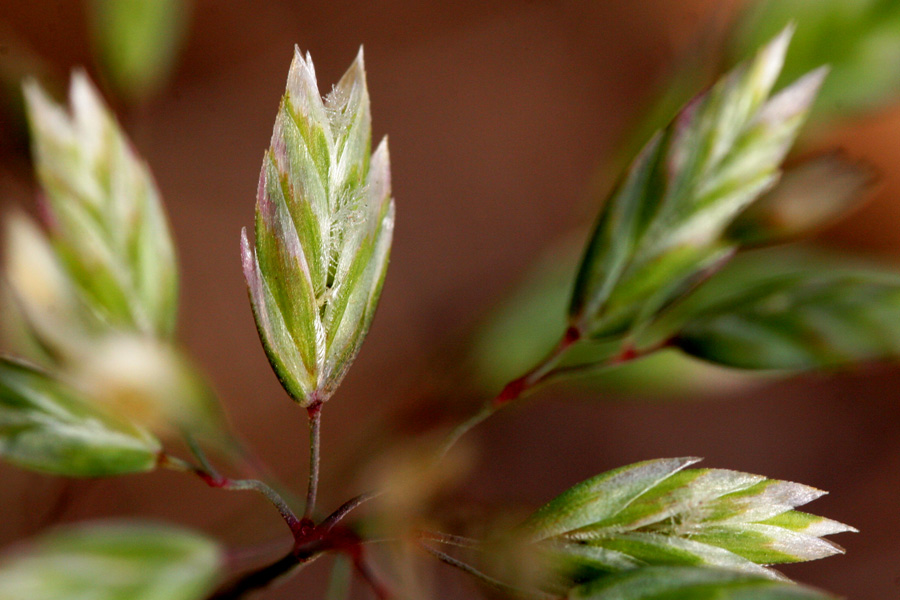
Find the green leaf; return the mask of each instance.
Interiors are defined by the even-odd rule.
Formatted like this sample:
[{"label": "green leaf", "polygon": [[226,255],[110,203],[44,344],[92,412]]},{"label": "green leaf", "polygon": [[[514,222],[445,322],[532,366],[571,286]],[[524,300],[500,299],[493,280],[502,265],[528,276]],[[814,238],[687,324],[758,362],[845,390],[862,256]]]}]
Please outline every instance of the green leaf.
[{"label": "green leaf", "polygon": [[[133,332],[169,339],[174,329],[177,307],[177,270],[174,250],[158,192],[147,167],[134,152],[131,145],[85,74],[75,71],[70,88],[71,113],[53,102],[34,81],[25,84],[25,94],[32,136],[32,147],[38,178],[48,201],[50,238],[67,274],[77,289],[82,302],[106,329]],[[19,299],[24,305],[32,301],[28,296]]]},{"label": "green leaf", "polygon": [[647,323],[673,300],[686,293],[727,260],[735,246],[722,235],[732,220],[778,179],[779,166],[792,143],[826,71],[820,69],[806,75],[774,97],[768,98],[782,65],[791,32],[787,29],[748,61],[734,69],[709,90],[687,105],[668,128],[654,136],[640,153],[604,207],[582,260],[571,301],[570,320],[582,333],[595,338],[621,334]]},{"label": "green leaf", "polygon": [[145,98],[156,92],[168,78],[184,40],[188,25],[191,1],[187,0],[93,0],[88,4],[93,46],[99,62],[110,82],[127,100],[134,102]]},{"label": "green leaf", "polygon": [[144,430],[112,416],[94,407],[68,385],[32,367],[7,359],[0,359],[0,456],[17,466],[59,475],[79,477],[109,476],[154,470],[161,447],[159,442]]},{"label": "green leaf", "polygon": [[709,281],[709,286],[674,312],[670,320],[679,324],[669,326],[678,330],[671,343],[693,356],[724,365],[748,369],[787,369],[798,370],[838,366],[859,362],[900,357],[900,274],[851,266],[845,262],[813,257],[792,261],[782,253],[755,253]]},{"label": "green leaf", "polygon": [[371,154],[371,122],[362,51],[327,98],[320,97],[311,58],[296,50],[286,89],[276,120],[272,140],[261,171],[257,200],[255,243],[252,249],[245,232],[242,238],[242,260],[258,331],[271,365],[288,393],[303,406],[327,400],[338,386],[359,349],[372,320],[385,275],[393,231],[394,205],[391,196],[389,158],[386,139]]},{"label": "green leaf", "polygon": [[536,512],[522,524],[519,534],[541,554],[556,576],[568,581],[583,581],[605,574],[651,565],[678,566],[711,566],[743,571],[761,577],[780,579],[781,575],[761,565],[817,560],[843,551],[820,536],[855,530],[838,522],[798,512],[793,509],[820,497],[825,492],[803,485],[740,472],[717,469],[687,469],[697,458],[651,460],[617,469],[575,485]]},{"label": "green leaf", "polygon": [[829,225],[860,204],[875,178],[872,168],[865,164],[851,162],[839,153],[828,153],[805,160],[787,168],[778,184],[741,214],[731,225],[727,233],[728,237],[744,246],[760,246],[790,241]]},{"label": "green leaf", "polygon": [[772,580],[746,573],[717,569],[690,567],[645,567],[597,580],[575,588],[568,595],[569,600],[826,600],[833,597],[822,592],[800,585]]},{"label": "green leaf", "polygon": [[0,563],[0,600],[164,600],[201,600],[210,594],[223,571],[224,553],[217,543],[197,533],[162,525],[122,522],[80,525],[57,530],[31,541],[16,551],[8,553]]},{"label": "green leaf", "polygon": [[894,69],[885,67],[900,61],[900,5],[892,0],[815,0],[764,0],[750,3],[738,20],[726,52],[732,61],[740,59],[789,23],[796,23],[796,31],[781,80],[788,81],[823,63],[831,65],[832,71],[821,92],[814,108],[814,118],[821,119],[844,117],[881,107],[895,100],[900,92],[900,74]]}]

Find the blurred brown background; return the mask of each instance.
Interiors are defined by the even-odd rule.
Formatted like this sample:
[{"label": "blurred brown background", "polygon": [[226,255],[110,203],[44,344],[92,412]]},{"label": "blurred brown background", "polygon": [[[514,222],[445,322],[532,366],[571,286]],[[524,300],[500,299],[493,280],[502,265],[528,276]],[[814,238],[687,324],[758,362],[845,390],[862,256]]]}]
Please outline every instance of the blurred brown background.
[{"label": "blurred brown background", "polygon": [[[420,372],[454,356],[439,351],[489,309],[557,236],[592,219],[597,209],[590,184],[671,64],[695,41],[726,22],[736,3],[717,0],[614,0],[587,2],[294,2],[229,2],[197,1],[187,39],[171,83],[149,103],[120,111],[122,121],[154,171],[173,222],[183,271],[181,336],[211,374],[238,429],[297,491],[305,477],[305,418],[281,390],[262,353],[249,310],[238,257],[239,227],[251,224],[258,173],[295,43],[313,54],[322,91],[328,91],[364,43],[376,139],[389,132],[398,215],[391,266],[378,315],[361,355],[324,415],[324,506],[331,506],[359,491],[357,482],[338,480],[337,471],[354,455],[375,418],[418,397]],[[709,389],[703,402],[686,398],[653,403],[651,397],[572,399],[556,388],[491,420],[474,435],[483,456],[460,494],[486,506],[512,503],[533,507],[583,478],[629,462],[661,456],[705,455],[705,466],[733,468],[801,482],[832,491],[812,511],[858,526],[862,533],[838,537],[848,555],[787,569],[792,577],[855,598],[900,598],[900,439],[897,435],[900,370],[880,366],[847,374],[808,376],[749,390]],[[276,514],[253,496],[207,490],[199,483],[166,473],[112,480],[66,483],[0,466],[0,544],[7,545],[50,523],[113,515],[142,515],[200,526],[230,541],[271,539],[282,533]],[[896,259],[900,246],[900,110],[890,110],[841,130],[831,140],[880,166],[884,183],[870,205],[821,237],[826,244]],[[62,83],[72,66],[93,67],[84,7],[76,1],[4,2],[0,14],[0,54],[24,47],[45,59],[46,72]],[[0,203],[28,205],[33,194],[24,139],[14,122],[0,120]],[[324,560],[265,598],[319,598]],[[441,598],[471,597],[472,589],[456,583]]]}]

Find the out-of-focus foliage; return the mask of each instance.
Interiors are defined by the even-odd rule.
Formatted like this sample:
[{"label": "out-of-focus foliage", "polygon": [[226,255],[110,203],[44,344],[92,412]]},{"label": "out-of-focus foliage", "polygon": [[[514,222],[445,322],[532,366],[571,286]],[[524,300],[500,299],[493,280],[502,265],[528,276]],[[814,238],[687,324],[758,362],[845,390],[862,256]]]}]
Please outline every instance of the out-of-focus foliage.
[{"label": "out-of-focus foliage", "polygon": [[[388,597],[363,561],[362,543],[374,540],[338,522],[370,496],[354,497],[322,522],[314,522],[319,443],[318,408],[337,389],[369,330],[386,272],[394,221],[387,142],[372,152],[370,110],[362,52],[328,96],[321,97],[311,59],[296,51],[261,171],[257,193],[254,245],[242,231],[242,261],[256,323],[268,359],[288,394],[311,413],[311,465],[307,508],[301,519],[266,482],[221,476],[189,434],[218,432],[219,417],[206,386],[172,342],[177,310],[177,272],[174,251],[155,185],[99,95],[83,75],[73,77],[70,112],[52,102],[35,83],[25,86],[35,161],[44,197],[44,230],[22,216],[10,220],[6,278],[32,341],[51,371],[0,358],[0,455],[23,467],[67,476],[101,476],[146,471],[162,465],[198,475],[212,487],[261,491],[278,508],[295,538],[291,554],[236,581],[229,597],[251,592],[324,551],[343,551],[379,597]],[[512,319],[541,321],[558,302],[558,320],[513,354],[495,346],[483,352],[508,358],[495,377],[566,333],[552,355],[452,432],[442,454],[472,426],[534,386],[558,376],[624,362],[672,345],[709,361],[748,368],[807,368],[900,354],[900,276],[825,268],[817,272],[746,268],[719,272],[742,246],[774,244],[819,227],[852,205],[869,182],[868,172],[832,155],[799,164],[776,189],[782,166],[825,76],[825,67],[807,72],[774,94],[792,31],[790,26],[698,96],[642,148],[605,205],[581,260],[540,280],[554,282]],[[791,584],[770,565],[825,558],[842,550],[823,536],[854,530],[841,523],[795,510],[825,493],[807,486],[724,469],[688,469],[698,458],[649,460],[599,475],[566,491],[514,528],[486,542],[420,530],[433,496],[466,465],[445,460],[437,470],[431,439],[376,464],[378,499],[368,533],[388,540],[408,573],[412,547],[423,539],[511,558],[512,571],[533,571],[523,580],[562,599],[822,599],[820,593]],[[221,547],[200,535],[163,527],[121,524],[54,532],[0,563],[0,599],[199,600],[211,593],[225,562]],[[149,94],[162,80],[178,43],[165,24],[182,19],[181,3],[94,1],[93,6],[100,54],[114,84],[132,99]],[[164,452],[152,431],[186,429],[198,466]],[[421,548],[502,590],[520,591],[422,542]],[[345,598],[348,564],[339,561],[328,597]],[[416,578],[399,574],[404,591],[417,589]]]},{"label": "out-of-focus foliage", "polygon": [[595,477],[574,486],[534,513],[521,527],[521,535],[552,569],[551,582],[564,587],[611,573],[652,565],[679,566],[710,566],[744,571],[759,576],[779,579],[784,576],[763,566],[824,558],[843,551],[821,536],[855,530],[838,522],[794,510],[826,493],[801,484],[768,479],[762,476],[720,469],[685,469],[699,458],[656,459],[623,467]]},{"label": "out-of-focus foliage", "polygon": [[[634,341],[637,348],[651,347],[671,337],[673,345],[693,356],[722,365],[747,369],[800,370],[846,366],[854,363],[895,358],[900,351],[900,274],[883,266],[802,247],[783,247],[743,252],[680,303],[664,313],[662,318]],[[552,347],[554,334],[560,332],[565,298],[561,276],[549,267],[509,298],[510,309],[504,308],[481,329],[473,361],[483,390],[493,390],[533,365]],[[585,370],[576,381],[592,388],[660,393],[668,396],[688,391],[700,393],[713,380],[720,385],[743,385],[758,379],[749,373],[713,368],[666,350],[638,362],[614,368]],[[561,364],[567,368],[601,364],[616,352],[616,344],[580,343]],[[573,246],[566,244],[547,263],[572,263],[575,256]],[[490,356],[509,346],[502,363]],[[528,327],[535,329],[536,343],[529,346]],[[496,373],[486,368],[495,364],[503,367]]]},{"label": "out-of-focus foliage", "polygon": [[243,265],[259,334],[268,357],[285,390],[303,407],[328,399],[340,383],[358,351],[373,318],[387,267],[394,224],[394,205],[391,194],[389,153],[386,138],[371,154],[371,120],[362,51],[329,96],[321,98],[311,58],[296,50],[270,144],[263,161],[258,188],[254,252],[244,231],[242,238]]},{"label": "out-of-focus foliage", "polygon": [[704,279],[735,250],[722,235],[733,219],[777,180],[780,163],[788,151],[825,74],[823,70],[812,72],[769,100],[769,94],[781,68],[791,31],[785,31],[746,63],[722,78],[714,87],[691,102],[664,131],[656,135],[639,154],[604,207],[586,251],[577,276],[570,309],[570,323],[585,335],[596,338],[625,334],[653,319],[660,310]]},{"label": "out-of-focus foliage", "polygon": [[769,579],[744,572],[697,567],[645,567],[605,578],[574,588],[568,595],[569,600],[822,600],[835,599],[831,595],[803,586]]},{"label": "out-of-focus foliage", "polygon": [[[487,393],[501,389],[503,385],[522,374],[543,358],[558,340],[567,323],[566,312],[571,293],[571,284],[577,271],[582,239],[573,235],[550,248],[511,294],[495,309],[490,313],[476,332],[470,350],[476,386]],[[598,359],[609,353],[610,349],[600,350]]]},{"label": "out-of-focus foliage", "polygon": [[220,577],[224,563],[224,553],[217,543],[199,534],[169,526],[141,523],[114,522],[75,526],[58,530],[29,541],[27,546],[9,553],[0,563],[0,600],[200,600],[207,597]]},{"label": "out-of-focus foliage", "polygon": [[342,555],[338,555],[334,559],[328,587],[324,600],[346,600],[349,596],[351,590],[352,574],[352,565],[349,559]]},{"label": "out-of-focus foliage", "polygon": [[[570,296],[570,286],[576,272],[582,236],[572,236],[555,245],[545,253],[540,263],[536,265],[495,310],[489,314],[472,339],[470,366],[476,391],[483,395],[492,394],[539,362],[555,344],[566,325],[566,311]],[[587,369],[571,382],[587,390],[602,389],[606,391],[640,392],[669,397],[682,397],[708,392],[711,387],[720,391],[724,387],[744,385],[757,378],[692,359],[677,351],[662,351],[637,362],[606,369]],[[618,351],[619,343],[581,341],[571,349],[560,365],[565,368],[600,364]]]},{"label": "out-of-focus foliage", "polygon": [[10,294],[8,310],[4,310],[3,318],[10,326],[21,324],[18,338],[6,340],[21,354],[50,363],[62,360],[78,352],[83,340],[89,339],[93,331],[100,326],[86,304],[80,298],[76,287],[44,232],[30,218],[18,213],[6,215],[4,247],[4,276]]},{"label": "out-of-focus foliage", "polygon": [[82,477],[106,476],[153,470],[156,466],[160,447],[159,442],[143,429],[111,415],[92,404],[67,384],[37,369],[18,362],[2,359],[0,363],[0,456],[18,466],[59,475]]},{"label": "out-of-focus foliage", "polygon": [[147,167],[137,156],[97,92],[83,73],[75,72],[70,89],[71,114],[51,100],[35,82],[29,82],[25,88],[36,171],[50,211],[49,236],[62,266],[100,326],[168,338],[174,330],[177,311],[177,272],[174,249],[157,189]]},{"label": "out-of-focus foliage", "polygon": [[147,98],[157,91],[168,79],[185,38],[189,23],[192,2],[188,0],[89,0],[88,6],[93,46],[99,63],[109,81],[120,95],[132,102]]},{"label": "out-of-focus foliage", "polygon": [[[832,68],[823,85],[822,100],[815,103],[812,117],[819,128],[835,117],[862,114],[892,101],[897,96],[900,78],[895,69],[888,68],[900,46],[900,4],[881,0],[807,2],[802,0],[748,2],[732,27],[735,34],[726,39],[724,52],[712,51],[706,59],[701,53],[694,54],[662,88],[663,94],[623,147],[634,148],[667,120],[722,67],[732,65],[790,22],[797,29],[786,55],[783,70],[774,87],[778,89],[801,74],[826,62]],[[828,153],[792,163],[775,186],[739,214],[725,232],[726,243],[747,247],[787,242],[825,227],[861,202],[874,179],[870,169],[837,153]],[[503,373],[508,381],[537,363],[553,346],[565,326],[556,310],[570,282],[561,271],[568,269],[573,251],[552,250],[541,265],[561,261],[559,272],[540,266],[479,331],[474,359],[478,373],[485,373],[486,390],[502,386],[501,377],[491,378],[491,372]],[[855,357],[887,356],[892,342],[889,328],[859,352],[845,352],[842,359],[810,361],[788,356],[780,368],[794,368],[801,365],[846,362]],[[562,362],[562,366],[597,364],[615,355],[611,346],[576,344]],[[697,382],[682,360],[667,358],[669,366],[659,362],[672,378],[676,391],[681,383]],[[613,220],[607,230],[625,239],[620,222]],[[590,377],[589,384],[614,382],[608,377]],[[761,366],[758,360],[741,366]],[[634,368],[643,372],[645,362]],[[573,372],[584,376],[585,368]],[[858,351],[868,344],[855,344]],[[775,367],[774,357],[766,366]],[[721,60],[707,60],[725,55]]]},{"label": "out-of-focus foliage", "polygon": [[868,165],[850,162],[837,153],[829,153],[807,159],[786,168],[776,186],[751,205],[732,223],[727,232],[727,236],[745,247],[770,245],[794,240],[831,224],[859,205],[866,197],[865,191],[871,187],[875,179],[874,173]]},{"label": "out-of-focus foliage", "polygon": [[94,404],[122,419],[163,433],[178,428],[191,429],[195,435],[221,440],[223,418],[211,391],[196,368],[172,341],[177,314],[178,278],[175,253],[158,192],[146,164],[138,157],[108,108],[83,73],[75,72],[70,89],[70,111],[52,101],[34,81],[26,84],[25,90],[36,170],[43,194],[41,207],[46,226],[43,230],[25,215],[10,214],[6,226],[4,278],[11,300],[2,317],[7,321],[20,318],[19,337],[6,340],[16,353],[46,365]]},{"label": "out-of-focus foliage", "polygon": [[700,290],[669,316],[671,326],[677,329],[673,343],[694,356],[722,364],[747,369],[808,369],[840,366],[860,362],[900,357],[900,274],[850,265],[845,261],[801,253],[761,252],[752,254],[710,281],[708,287]]},{"label": "out-of-focus foliage", "polygon": [[52,67],[30,45],[27,41],[5,22],[0,22],[0,37],[3,41],[3,50],[0,54],[0,117],[3,123],[3,136],[0,140],[0,147],[12,147],[23,148],[27,139],[27,128],[24,101],[21,84],[24,78],[34,77],[44,80],[52,80]]},{"label": "out-of-focus foliage", "polygon": [[228,443],[222,437],[226,428],[224,415],[213,391],[195,363],[174,345],[138,336],[118,336],[110,335],[91,345],[67,371],[73,383],[89,397],[93,403],[159,434],[174,434],[178,429],[190,432],[193,436],[207,441]]},{"label": "out-of-focus foliage", "polygon": [[723,71],[743,60],[784,27],[792,24],[797,29],[776,89],[819,65],[828,64],[832,70],[813,106],[810,118],[815,130],[837,121],[860,116],[896,102],[900,93],[900,74],[890,66],[900,61],[900,6],[892,0],[754,0],[746,3],[723,38],[701,51],[695,50],[672,69],[673,74],[663,79],[659,92],[643,115],[638,115],[637,124],[623,146],[632,154],[653,131],[664,125],[696,92]]},{"label": "out-of-focus foliage", "polygon": [[891,67],[900,61],[900,4],[893,0],[764,0],[747,3],[744,15],[740,16],[727,45],[727,54],[733,62],[746,56],[762,43],[790,23],[796,24],[796,31],[785,65],[780,84],[785,84],[801,74],[824,63],[831,65],[831,74],[823,86],[813,110],[815,120],[843,118],[881,107],[895,100],[900,91],[900,71]]},{"label": "out-of-focus foliage", "polygon": [[[671,304],[679,301],[728,261],[739,246],[739,231],[727,234],[735,219],[778,179],[780,165],[821,82],[823,71],[811,73],[770,100],[766,100],[779,72],[790,34],[788,30],[686,107],[667,129],[655,136],[631,166],[605,206],[578,269],[568,324],[579,331],[583,339],[570,348],[558,368],[580,373],[607,362],[621,352],[623,344],[638,346],[644,332]],[[477,346],[476,362],[486,363],[479,371],[499,374],[485,385],[492,386],[515,371],[519,374],[539,360],[566,327],[565,317],[553,310],[564,296],[571,263],[558,255],[539,270],[525,291],[486,329]],[[765,204],[756,216],[746,217],[744,232],[752,222],[755,236],[769,241],[820,223],[839,209],[822,210],[820,216],[803,222],[771,218]],[[846,204],[863,183],[845,185],[849,190],[830,204]],[[823,167],[835,171],[837,157]]]}]

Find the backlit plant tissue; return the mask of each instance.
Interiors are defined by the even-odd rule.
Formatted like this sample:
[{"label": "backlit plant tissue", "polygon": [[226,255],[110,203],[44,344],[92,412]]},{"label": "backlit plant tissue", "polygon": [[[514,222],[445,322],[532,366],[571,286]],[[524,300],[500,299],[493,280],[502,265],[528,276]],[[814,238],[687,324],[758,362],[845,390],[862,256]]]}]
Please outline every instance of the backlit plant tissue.
[{"label": "backlit plant tissue", "polygon": [[[791,372],[897,358],[900,353],[900,274],[827,255],[805,256],[758,248],[792,241],[839,217],[865,194],[873,178],[871,168],[836,151],[785,160],[809,118],[820,127],[843,101],[829,85],[829,65],[785,66],[795,26],[761,34],[782,13],[774,1],[739,24],[740,40],[756,40],[754,47],[722,62],[731,66],[644,137],[603,203],[570,279],[552,329],[527,318],[517,335],[539,339],[542,356],[503,379],[467,417],[378,460],[383,476],[338,507],[317,502],[322,426],[373,321],[388,269],[395,218],[387,137],[373,146],[369,97],[362,49],[332,90],[322,96],[311,56],[295,50],[258,180],[254,225],[235,240],[262,349],[286,393],[308,418],[309,458],[306,500],[271,476],[234,433],[199,367],[174,337],[179,281],[176,256],[161,198],[149,169],[84,71],[72,73],[67,105],[57,103],[34,78],[23,83],[35,175],[41,191],[40,221],[18,211],[4,217],[4,317],[14,353],[0,360],[0,456],[16,467],[60,477],[115,477],[169,468],[219,489],[263,494],[283,519],[292,543],[279,555],[254,554],[183,527],[145,521],[92,522],[53,528],[0,558],[0,600],[190,600],[265,597],[283,580],[306,575],[302,567],[326,555],[333,567],[327,599],[340,600],[354,593],[409,600],[445,597],[428,574],[438,561],[454,567],[486,597],[556,600],[817,599],[833,596],[785,577],[778,565],[827,558],[844,550],[827,537],[856,529],[804,510],[825,492],[806,485],[722,468],[698,467],[699,457],[657,458],[613,469],[571,486],[531,513],[464,524],[429,512],[429,501],[466,463],[463,440],[478,424],[538,389],[667,351],[737,369]],[[845,81],[860,65],[844,61],[831,67]],[[836,10],[840,2],[825,2],[817,10]],[[842,104],[859,112],[865,102]],[[514,300],[506,320],[517,318]]]}]

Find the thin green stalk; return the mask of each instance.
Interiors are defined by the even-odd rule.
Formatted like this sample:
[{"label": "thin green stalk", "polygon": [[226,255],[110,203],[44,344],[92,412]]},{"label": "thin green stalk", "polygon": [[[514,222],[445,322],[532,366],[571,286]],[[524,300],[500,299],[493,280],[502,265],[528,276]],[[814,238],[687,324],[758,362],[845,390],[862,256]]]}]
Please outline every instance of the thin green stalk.
[{"label": "thin green stalk", "polygon": [[454,428],[440,448],[437,455],[438,461],[445,456],[449,451],[465,434],[508,404],[536,388],[553,370],[562,359],[571,346],[581,338],[581,334],[575,327],[570,327],[556,346],[540,363],[524,375],[508,383],[496,397],[486,403],[471,417]]},{"label": "thin green stalk", "polygon": [[350,593],[353,564],[344,554],[335,556],[328,586],[324,600],[344,600],[349,597]]},{"label": "thin green stalk", "polygon": [[495,413],[498,409],[490,402],[483,405],[473,416],[459,424],[450,432],[439,450],[437,456],[438,460],[442,459],[450,450],[465,434]]},{"label": "thin green stalk", "polygon": [[562,339],[550,354],[535,367],[519,378],[512,381],[504,387],[498,396],[486,403],[471,417],[454,428],[441,446],[437,455],[437,460],[442,459],[449,451],[465,434],[505,406],[546,384],[569,376],[598,371],[611,367],[621,365],[646,356],[666,347],[668,340],[639,352],[630,345],[626,344],[620,353],[600,364],[587,367],[580,366],[561,368],[557,367],[571,346],[581,339],[581,333],[571,326]]},{"label": "thin green stalk", "polygon": [[186,443],[190,451],[198,461],[205,472],[212,474],[217,474],[217,470],[211,463],[202,447],[194,436],[189,433],[185,433],[184,436]]},{"label": "thin green stalk", "polygon": [[573,378],[592,376],[610,368],[627,364],[635,360],[646,357],[670,346],[670,340],[665,340],[657,344],[641,350],[635,350],[632,346],[626,345],[620,353],[601,363],[576,365],[568,367],[555,368],[543,377],[541,385],[553,383],[557,381],[575,379]]},{"label": "thin green stalk", "polygon": [[223,485],[214,487],[218,487],[229,490],[252,490],[262,494],[275,506],[293,532],[299,527],[299,520],[289,506],[277,492],[267,484],[261,481],[252,479],[234,480],[225,479]]},{"label": "thin green stalk", "polygon": [[533,600],[558,600],[558,597],[547,593],[536,590],[528,590],[519,588],[501,581],[486,574],[472,566],[423,542],[419,542],[419,547],[439,560],[468,574],[488,585],[504,593],[512,595],[516,597],[527,598]]},{"label": "thin green stalk", "polygon": [[213,488],[237,491],[250,490],[260,493],[277,509],[285,522],[293,532],[299,529],[300,521],[288,504],[275,490],[262,481],[251,479],[230,479],[220,475],[205,458],[201,451],[198,457],[203,456],[200,466],[167,454],[161,454],[159,462],[160,466],[181,472],[193,473],[199,477],[209,486]]},{"label": "thin green stalk", "polygon": [[347,501],[337,509],[330,515],[324,519],[318,527],[326,532],[331,530],[351,512],[361,505],[379,496],[382,492],[367,492],[359,495]]},{"label": "thin green stalk", "polygon": [[311,520],[315,510],[319,478],[320,458],[321,416],[322,402],[315,402],[307,408],[309,420],[309,454],[310,460],[306,504],[303,518],[306,520]]},{"label": "thin green stalk", "polygon": [[481,542],[478,540],[457,535],[440,532],[423,530],[418,532],[418,536],[420,540],[434,541],[443,544],[474,550],[481,549]]}]

